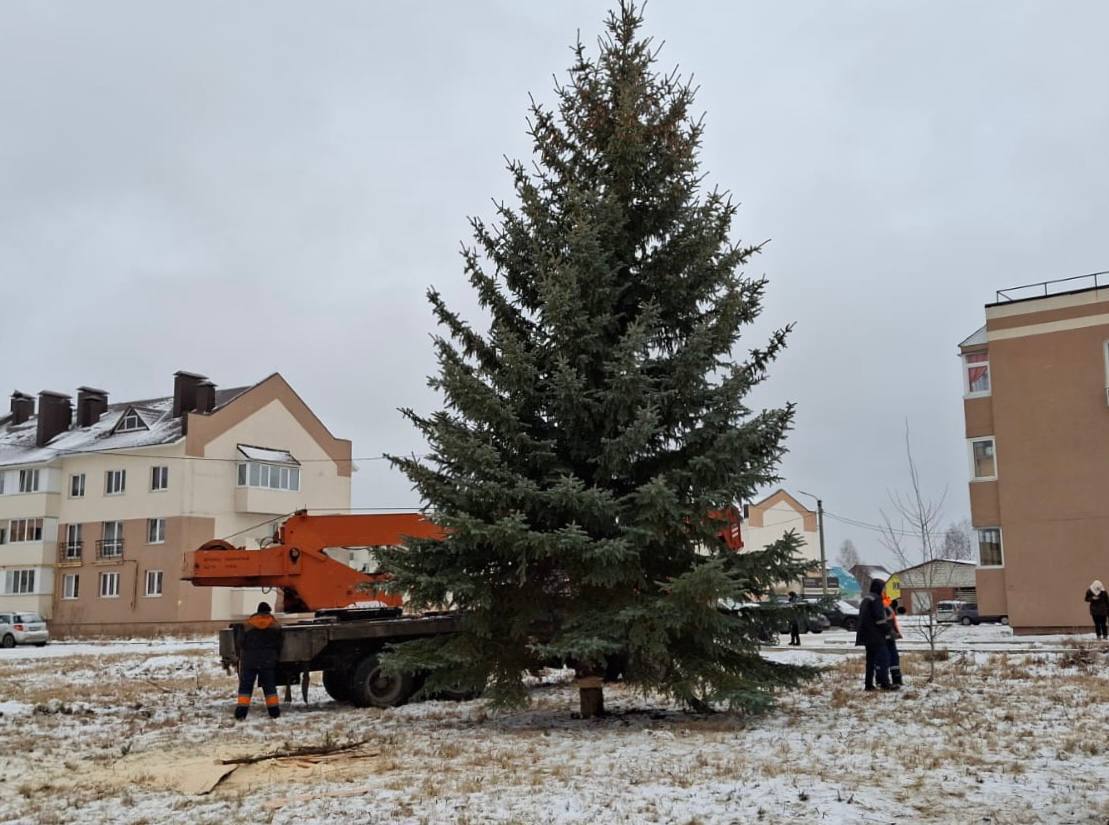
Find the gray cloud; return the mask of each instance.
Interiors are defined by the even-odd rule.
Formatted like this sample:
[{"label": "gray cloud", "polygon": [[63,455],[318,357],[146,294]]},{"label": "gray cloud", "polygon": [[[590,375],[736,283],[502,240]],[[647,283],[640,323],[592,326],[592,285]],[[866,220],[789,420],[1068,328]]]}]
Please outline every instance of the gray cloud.
[{"label": "gray cloud", "polygon": [[[424,378],[433,369],[424,288],[435,283],[460,310],[474,307],[456,256],[469,214],[490,215],[490,198],[510,195],[501,155],[524,157],[527,92],[550,101],[551,75],[564,71],[577,29],[591,43],[605,11],[604,3],[69,3],[9,2],[0,11],[0,267],[6,305],[0,328],[0,390],[106,386],[117,399],[168,392],[173,369],[199,369],[227,387],[280,370],[359,456],[421,448],[394,409],[433,406]],[[948,492],[948,516],[959,519],[968,509],[956,343],[981,323],[983,304],[1005,285],[1105,268],[1104,217],[1109,211],[1109,102],[1102,88],[1109,65],[1102,43],[1109,10],[1100,3],[859,3],[722,4],[652,0],[647,29],[666,43],[661,62],[695,72],[709,121],[703,161],[711,179],[743,201],[736,237],[774,240],[750,271],[770,276],[769,302],[751,344],[776,325],[797,322],[793,343],[756,399],[763,404],[798,401],[798,424],[784,468],[787,486],[820,492],[830,511],[875,523],[887,489],[903,484],[902,430],[909,419],[927,485]],[[407,482],[376,462],[365,462],[355,485],[357,506],[414,504]],[[852,536],[865,558],[880,556],[874,534],[829,521],[829,544]]]}]

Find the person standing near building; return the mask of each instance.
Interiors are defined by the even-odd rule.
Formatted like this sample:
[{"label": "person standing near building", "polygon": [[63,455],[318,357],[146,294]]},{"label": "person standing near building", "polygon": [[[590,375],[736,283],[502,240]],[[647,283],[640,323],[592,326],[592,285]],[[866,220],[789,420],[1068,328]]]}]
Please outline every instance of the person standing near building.
[{"label": "person standing near building", "polygon": [[282,643],[282,628],[273,616],[271,606],[265,602],[260,602],[256,612],[245,621],[239,647],[239,672],[240,676],[237,700],[234,716],[236,720],[243,720],[247,716],[256,680],[262,688],[269,717],[277,719],[280,715],[280,708],[276,685],[276,667]]},{"label": "person standing near building", "polygon": [[1109,621],[1109,596],[1100,580],[1094,580],[1085,593],[1085,600],[1089,605],[1090,612],[1095,628],[1097,639],[1109,639],[1109,630],[1106,625]]},{"label": "person standing near building", "polygon": [[865,691],[874,691],[876,687],[885,690],[895,689],[889,679],[889,654],[887,645],[889,629],[882,600],[882,593],[885,583],[884,579],[871,579],[868,592],[861,600],[855,646],[865,646],[866,658],[864,687]]},{"label": "person standing near building", "polygon": [[[800,646],[800,631],[798,619],[794,613],[790,620],[790,640],[789,645],[794,646]],[[789,604],[794,607],[798,604],[799,600],[798,594],[794,591],[790,591],[788,595]]]}]

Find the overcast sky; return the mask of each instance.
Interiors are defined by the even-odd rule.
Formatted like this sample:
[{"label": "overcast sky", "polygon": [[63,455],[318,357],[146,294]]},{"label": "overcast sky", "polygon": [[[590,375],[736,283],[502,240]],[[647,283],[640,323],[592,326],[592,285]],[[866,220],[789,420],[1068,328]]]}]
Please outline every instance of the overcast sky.
[{"label": "overcast sky", "polygon": [[[352,438],[356,457],[422,448],[396,407],[434,408],[424,379],[433,369],[426,287],[434,284],[463,312],[474,305],[456,254],[470,215],[491,217],[490,198],[511,195],[502,156],[527,157],[524,119],[529,93],[550,102],[553,74],[564,75],[577,29],[592,44],[608,6],[599,2],[54,3],[7,0],[0,9],[0,265],[4,309],[0,329],[0,391],[105,387],[116,401],[169,393],[174,370],[201,371],[223,387],[251,383],[280,370],[337,436]],[[748,271],[770,279],[769,300],[750,347],[773,327],[795,321],[797,330],[757,402],[799,404],[784,470],[786,488],[820,493],[830,513],[872,523],[905,476],[902,437],[908,419],[925,487],[936,496],[947,490],[947,521],[969,515],[957,343],[983,323],[983,307],[1001,287],[1108,268],[1109,174],[1108,5],[1101,3],[935,2],[721,3],[650,0],[646,30],[665,43],[660,64],[695,74],[708,124],[702,162],[710,180],[742,201],[735,239],[773,241]],[[354,506],[410,506],[418,503],[407,481],[379,461],[359,461]],[[827,519],[829,556],[849,536],[866,559],[884,559],[875,533]]]}]

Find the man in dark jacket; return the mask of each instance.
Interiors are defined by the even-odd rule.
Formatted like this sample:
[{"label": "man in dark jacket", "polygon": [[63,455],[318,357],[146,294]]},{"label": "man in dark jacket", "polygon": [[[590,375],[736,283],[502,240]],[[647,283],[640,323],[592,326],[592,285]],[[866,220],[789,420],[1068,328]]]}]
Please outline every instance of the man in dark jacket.
[{"label": "man in dark jacket", "polygon": [[[801,646],[799,621],[794,614],[790,620],[790,640],[789,645],[794,646]],[[794,607],[799,604],[799,597],[795,591],[790,591],[788,595],[789,606]]]},{"label": "man in dark jacket", "polygon": [[873,691],[876,687],[886,690],[898,689],[889,681],[889,657],[887,642],[891,632],[882,599],[882,592],[886,582],[881,579],[873,579],[870,584],[868,593],[863,597],[859,610],[856,640],[856,646],[865,646],[866,654],[865,691]]},{"label": "man in dark jacket", "polygon": [[282,641],[282,628],[274,618],[270,604],[261,601],[256,612],[244,622],[239,648],[239,669],[240,677],[236,709],[234,715],[237,720],[244,720],[247,715],[256,680],[262,688],[268,713],[271,718],[277,718],[281,715],[276,686],[275,672]]}]

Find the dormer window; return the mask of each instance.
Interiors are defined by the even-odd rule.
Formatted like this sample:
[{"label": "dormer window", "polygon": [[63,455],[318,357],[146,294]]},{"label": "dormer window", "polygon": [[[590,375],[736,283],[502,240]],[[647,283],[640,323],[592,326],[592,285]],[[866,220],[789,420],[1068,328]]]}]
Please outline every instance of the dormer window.
[{"label": "dormer window", "polygon": [[116,433],[129,432],[148,429],[147,425],[133,408],[129,408],[120,419],[115,429]]}]

